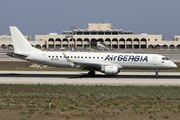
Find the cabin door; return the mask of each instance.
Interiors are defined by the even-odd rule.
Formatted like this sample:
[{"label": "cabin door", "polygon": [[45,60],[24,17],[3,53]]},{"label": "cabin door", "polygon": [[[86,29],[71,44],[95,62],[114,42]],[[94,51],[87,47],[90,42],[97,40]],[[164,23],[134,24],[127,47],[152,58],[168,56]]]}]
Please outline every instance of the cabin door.
[{"label": "cabin door", "polygon": [[157,57],[153,57],[153,64],[156,65],[157,63]]},{"label": "cabin door", "polygon": [[44,63],[46,60],[46,54],[42,54],[41,57],[41,59]]}]

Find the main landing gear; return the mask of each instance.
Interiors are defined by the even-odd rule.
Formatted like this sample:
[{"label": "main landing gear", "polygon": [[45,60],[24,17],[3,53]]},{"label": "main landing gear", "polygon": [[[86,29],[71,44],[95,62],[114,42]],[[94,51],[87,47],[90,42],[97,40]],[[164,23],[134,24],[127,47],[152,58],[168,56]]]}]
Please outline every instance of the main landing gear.
[{"label": "main landing gear", "polygon": [[159,76],[158,72],[160,72],[160,70],[156,70],[156,75],[154,76]]},{"label": "main landing gear", "polygon": [[90,77],[95,76],[95,71],[89,71],[88,74],[88,76],[92,76]]}]

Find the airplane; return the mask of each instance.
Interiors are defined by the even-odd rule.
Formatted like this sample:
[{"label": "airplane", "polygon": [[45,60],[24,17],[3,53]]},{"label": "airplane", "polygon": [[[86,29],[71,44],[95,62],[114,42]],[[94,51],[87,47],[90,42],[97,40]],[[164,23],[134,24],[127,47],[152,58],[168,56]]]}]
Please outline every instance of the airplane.
[{"label": "airplane", "polygon": [[14,26],[10,26],[10,30],[14,47],[14,51],[13,52],[5,53],[9,56],[29,61],[34,62],[40,64],[53,66],[60,67],[70,67],[77,68],[83,70],[89,70],[88,75],[89,76],[95,76],[95,71],[99,71],[106,74],[107,75],[114,75],[118,74],[121,70],[122,69],[143,69],[156,70],[156,76],[159,76],[158,72],[161,70],[168,69],[172,69],[177,67],[177,65],[175,64],[170,60],[166,57],[161,55],[155,54],[145,54],[123,53],[109,53],[87,52],[79,52],[63,51],[59,52],[55,51],[49,51],[43,50],[45,51],[32,47],[31,45],[19,30],[18,28]]}]

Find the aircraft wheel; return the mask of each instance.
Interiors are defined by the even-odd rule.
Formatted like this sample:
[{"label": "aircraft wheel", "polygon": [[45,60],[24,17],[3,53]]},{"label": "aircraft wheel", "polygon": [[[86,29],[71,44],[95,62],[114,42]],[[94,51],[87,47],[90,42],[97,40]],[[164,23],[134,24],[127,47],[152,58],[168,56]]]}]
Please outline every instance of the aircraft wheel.
[{"label": "aircraft wheel", "polygon": [[156,70],[156,75],[154,75],[158,77],[160,75],[157,73],[161,70]]},{"label": "aircraft wheel", "polygon": [[90,77],[95,76],[95,71],[90,71],[89,73],[88,71],[88,76],[92,76]]}]

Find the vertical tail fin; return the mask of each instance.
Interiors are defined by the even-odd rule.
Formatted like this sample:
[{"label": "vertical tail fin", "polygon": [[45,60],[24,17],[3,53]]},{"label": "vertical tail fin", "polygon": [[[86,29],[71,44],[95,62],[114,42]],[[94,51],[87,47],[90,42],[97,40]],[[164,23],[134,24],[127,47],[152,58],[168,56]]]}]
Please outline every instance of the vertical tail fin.
[{"label": "vertical tail fin", "polygon": [[28,52],[39,51],[41,51],[37,49],[31,46],[31,45],[19,30],[18,28],[14,26],[10,26],[10,30],[11,34],[14,47],[14,52],[19,53]]}]

